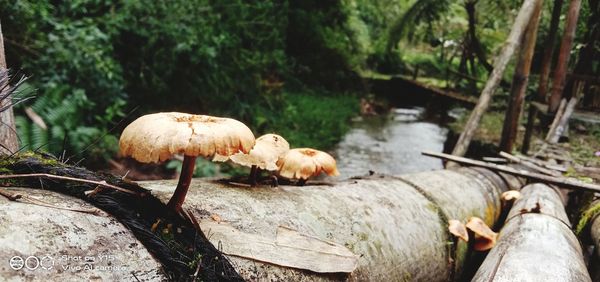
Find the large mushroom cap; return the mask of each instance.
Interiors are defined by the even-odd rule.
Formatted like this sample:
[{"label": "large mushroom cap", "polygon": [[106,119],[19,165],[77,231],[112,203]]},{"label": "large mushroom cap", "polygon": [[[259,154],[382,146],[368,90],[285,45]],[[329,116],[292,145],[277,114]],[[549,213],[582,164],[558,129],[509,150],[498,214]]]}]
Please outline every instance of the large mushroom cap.
[{"label": "large mushroom cap", "polygon": [[235,154],[229,157],[233,162],[241,165],[250,167],[254,165],[261,169],[272,171],[277,170],[277,161],[289,151],[289,143],[281,136],[274,134],[265,134],[256,139],[256,142],[254,146],[248,154],[240,153]]},{"label": "large mushroom cap", "polygon": [[488,225],[480,218],[476,217],[471,217],[467,223],[466,228],[472,231],[475,235],[475,240],[474,249],[478,251],[485,251],[490,249],[495,246],[498,234],[490,229]]},{"label": "large mushroom cap", "polygon": [[295,179],[307,179],[312,176],[316,176],[323,172],[331,176],[335,176],[339,175],[336,165],[335,159],[327,153],[321,151],[308,148],[301,148],[297,149],[291,149],[278,161],[279,173],[283,177]]},{"label": "large mushroom cap", "polygon": [[167,160],[174,154],[183,154],[189,156],[200,156],[210,158],[216,154],[227,156],[240,152],[248,153],[254,145],[255,139],[250,129],[242,123],[233,119],[173,112],[148,114],[137,119],[127,126],[121,136],[119,144],[122,155],[132,157],[138,161],[147,163]]}]

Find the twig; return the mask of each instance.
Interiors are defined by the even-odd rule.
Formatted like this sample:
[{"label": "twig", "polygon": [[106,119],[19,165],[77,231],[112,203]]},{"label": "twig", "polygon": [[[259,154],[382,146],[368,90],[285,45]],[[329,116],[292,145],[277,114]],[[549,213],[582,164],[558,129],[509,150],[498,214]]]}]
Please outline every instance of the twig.
[{"label": "twig", "polygon": [[0,189],[0,195],[6,197],[8,200],[12,201],[16,201],[21,198],[22,198],[23,195],[18,193],[12,193],[2,189]]},{"label": "twig", "polygon": [[97,215],[100,215],[100,210],[95,208],[90,209],[80,208],[72,208],[56,206],[41,200],[37,199],[18,193],[12,193],[7,191],[3,189],[0,189],[0,195],[5,197],[12,201],[20,202],[25,203],[41,206],[71,211],[86,213]]},{"label": "twig", "polygon": [[554,176],[561,176],[561,173],[556,171],[550,170],[537,165],[531,162],[526,161],[519,158],[508,153],[501,151],[499,155],[507,159],[512,162],[516,163],[521,164],[536,171],[547,175]]},{"label": "twig", "polygon": [[572,179],[561,177],[550,176],[523,170],[518,170],[508,166],[489,163],[442,153],[424,151],[422,154],[428,156],[449,160],[458,163],[485,168],[531,179],[557,185],[567,188],[578,189],[582,189],[594,192],[600,192],[600,186],[598,185],[585,183]]},{"label": "twig", "polygon": [[77,178],[64,176],[55,175],[43,173],[33,173],[31,174],[10,174],[0,175],[0,179],[23,178],[43,177],[45,178],[66,180],[97,185],[102,186],[113,189],[118,191],[143,197],[145,194],[138,193],[133,191],[129,190],[110,184],[103,180],[101,181],[97,181]]}]

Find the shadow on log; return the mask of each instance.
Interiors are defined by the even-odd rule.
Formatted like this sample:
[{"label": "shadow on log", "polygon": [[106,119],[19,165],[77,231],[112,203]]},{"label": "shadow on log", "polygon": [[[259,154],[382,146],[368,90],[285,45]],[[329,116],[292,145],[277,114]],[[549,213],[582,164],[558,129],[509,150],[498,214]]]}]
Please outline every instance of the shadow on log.
[{"label": "shadow on log", "polygon": [[508,219],[501,231],[497,245],[492,249],[475,275],[472,281],[515,281],[518,277],[518,281],[591,281],[584,262],[580,243],[570,227],[570,223],[567,217],[559,191],[544,184],[534,184],[524,187],[521,191],[522,197],[515,202],[509,214]]}]

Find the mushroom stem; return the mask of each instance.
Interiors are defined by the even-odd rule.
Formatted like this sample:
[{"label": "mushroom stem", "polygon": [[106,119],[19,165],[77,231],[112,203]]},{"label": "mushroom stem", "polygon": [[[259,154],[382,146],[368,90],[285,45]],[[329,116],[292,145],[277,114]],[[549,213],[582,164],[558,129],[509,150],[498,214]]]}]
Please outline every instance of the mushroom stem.
[{"label": "mushroom stem", "polygon": [[258,165],[252,165],[251,168],[249,183],[252,187],[256,187],[257,185],[257,179],[259,172],[259,168],[256,166]]},{"label": "mushroom stem", "polygon": [[175,191],[168,203],[167,206],[172,209],[176,211],[181,211],[181,208],[186,196],[193,175],[195,164],[196,157],[184,155],[184,158],[180,175],[178,183]]}]

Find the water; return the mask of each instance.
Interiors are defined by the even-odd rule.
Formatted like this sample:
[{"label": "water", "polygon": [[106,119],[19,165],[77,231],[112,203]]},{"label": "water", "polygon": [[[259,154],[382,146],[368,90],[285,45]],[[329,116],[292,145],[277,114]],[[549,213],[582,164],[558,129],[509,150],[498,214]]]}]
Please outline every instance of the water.
[{"label": "water", "polygon": [[443,168],[441,160],[423,156],[419,153],[425,150],[442,152],[448,129],[426,117],[426,109],[419,107],[412,108],[402,108],[394,109],[387,116],[365,117],[357,118],[353,123],[352,128],[338,145],[335,150],[335,154],[341,179],[359,175],[365,175],[371,170],[377,173],[399,174],[439,169]]}]

